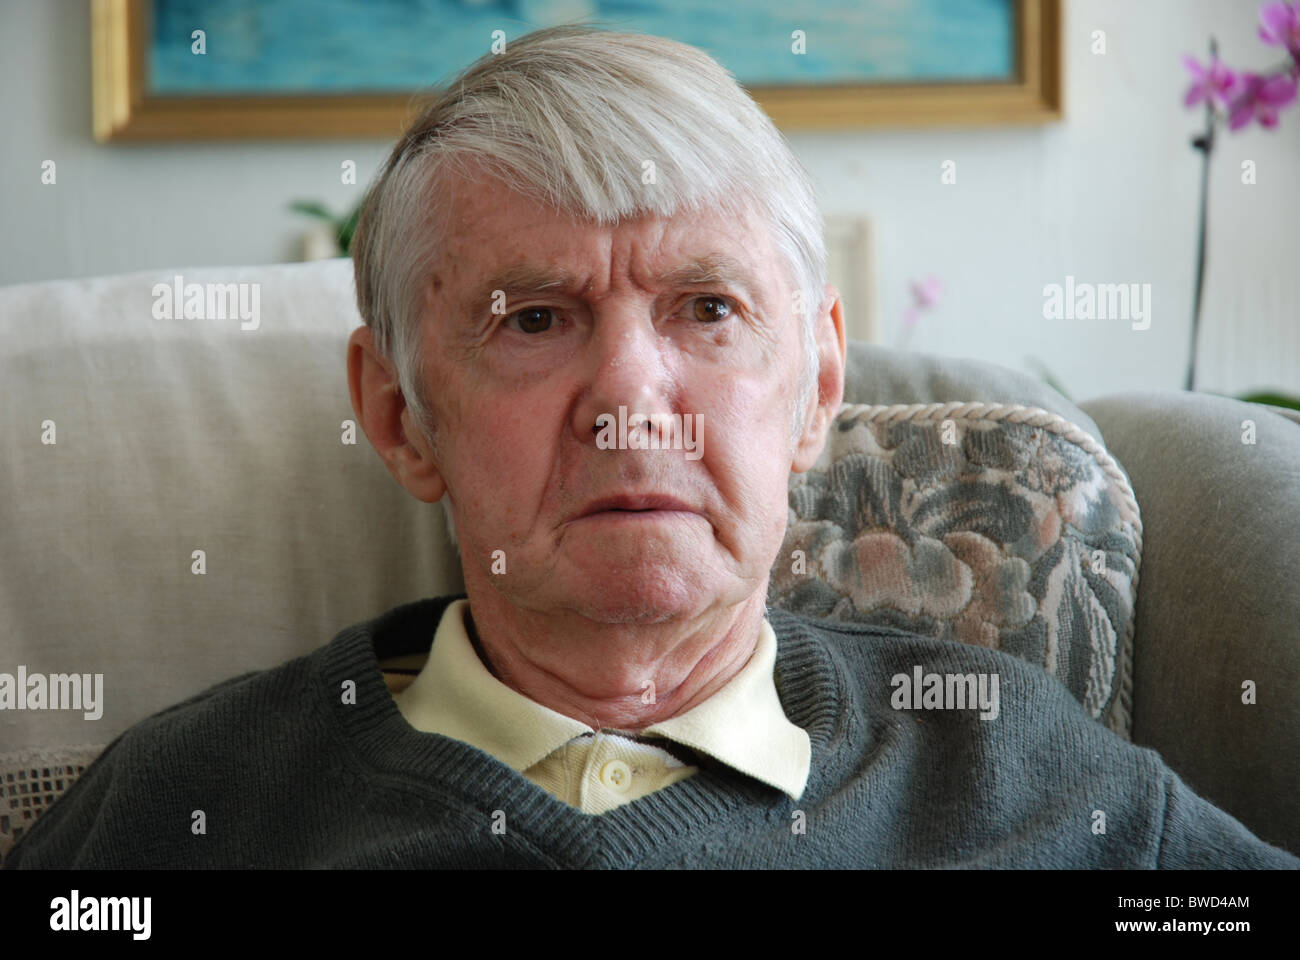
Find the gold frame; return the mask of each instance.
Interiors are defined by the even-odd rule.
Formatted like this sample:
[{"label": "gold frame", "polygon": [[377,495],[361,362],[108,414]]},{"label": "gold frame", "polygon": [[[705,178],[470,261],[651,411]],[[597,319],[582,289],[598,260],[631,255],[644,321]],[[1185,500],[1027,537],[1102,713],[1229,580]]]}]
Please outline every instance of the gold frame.
[{"label": "gold frame", "polygon": [[[291,96],[269,97],[153,97],[146,95],[145,56],[149,15],[147,0],[92,0],[93,122],[95,139],[100,142],[256,138],[398,138],[412,115],[416,94]],[[1061,0],[1018,0],[1017,80],[1011,83],[973,84],[929,84],[809,87],[757,87],[750,91],[779,127],[790,130],[951,125],[974,126],[1052,122],[1063,117],[1061,70]]]}]

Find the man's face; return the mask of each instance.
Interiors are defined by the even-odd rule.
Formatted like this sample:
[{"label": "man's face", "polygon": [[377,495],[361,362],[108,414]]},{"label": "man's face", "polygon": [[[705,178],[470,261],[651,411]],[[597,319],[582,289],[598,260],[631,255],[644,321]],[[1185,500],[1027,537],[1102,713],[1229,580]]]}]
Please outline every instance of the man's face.
[{"label": "man's face", "polygon": [[[602,623],[655,623],[740,603],[765,586],[787,522],[787,480],[797,448],[790,431],[801,370],[801,337],[790,278],[763,225],[706,214],[641,219],[610,226],[575,221],[488,178],[455,180],[421,334],[437,442],[434,460],[452,499],[467,585],[495,589],[517,608],[545,613],[573,612]],[[617,448],[619,407],[625,407],[630,442],[636,415],[677,414],[693,434],[659,433],[660,449]]]}]

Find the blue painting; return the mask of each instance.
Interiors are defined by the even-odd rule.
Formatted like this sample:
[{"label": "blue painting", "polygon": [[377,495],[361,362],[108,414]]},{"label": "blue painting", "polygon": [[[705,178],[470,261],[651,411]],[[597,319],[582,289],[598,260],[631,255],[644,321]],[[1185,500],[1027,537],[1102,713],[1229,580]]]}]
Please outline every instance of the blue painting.
[{"label": "blue painting", "polygon": [[[147,52],[148,90],[152,96],[351,94],[395,94],[442,84],[489,49],[493,31],[503,30],[507,41],[538,28],[581,19],[601,28],[664,35],[709,51],[747,87],[996,82],[1015,79],[1016,0],[569,0],[152,0],[153,27]],[[803,31],[804,53],[794,56],[795,31]],[[203,55],[194,52],[195,30],[203,30]]]}]

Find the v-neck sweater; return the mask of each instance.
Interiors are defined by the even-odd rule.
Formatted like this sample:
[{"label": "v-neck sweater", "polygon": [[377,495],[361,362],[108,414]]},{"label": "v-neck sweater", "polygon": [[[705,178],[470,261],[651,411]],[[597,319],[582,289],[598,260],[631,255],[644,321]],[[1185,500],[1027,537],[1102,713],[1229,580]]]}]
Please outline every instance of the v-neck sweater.
[{"label": "v-neck sweater", "polygon": [[[1056,677],[1002,652],[877,626],[816,620],[770,607],[766,614],[777,636],[776,686],[787,718],[807,731],[811,747],[810,775],[800,800],[721,764],[597,817],[574,809],[485,752],[458,740],[418,731],[405,721],[384,682],[379,661],[427,650],[450,596],[409,603],[342,631],[327,645],[277,667],[236,677],[142,721],[120,736],[15,844],[4,867],[816,868],[830,867],[1175,868],[1202,867],[1297,868],[1300,860],[1256,838],[1236,820],[1194,793],[1154,752],[1125,742],[1088,716]],[[998,675],[1001,710],[987,721],[974,709],[895,710],[893,679],[921,667],[926,673]]]}]

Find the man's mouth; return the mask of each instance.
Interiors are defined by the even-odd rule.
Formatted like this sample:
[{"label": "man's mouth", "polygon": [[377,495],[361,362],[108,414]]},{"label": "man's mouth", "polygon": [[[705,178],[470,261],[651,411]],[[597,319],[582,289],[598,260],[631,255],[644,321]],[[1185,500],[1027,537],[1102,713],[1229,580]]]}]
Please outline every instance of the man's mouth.
[{"label": "man's mouth", "polygon": [[603,514],[620,515],[649,514],[658,512],[667,513],[693,513],[697,512],[684,502],[672,496],[659,494],[625,494],[599,498],[591,502],[577,513],[574,519],[582,519],[590,516]]}]

